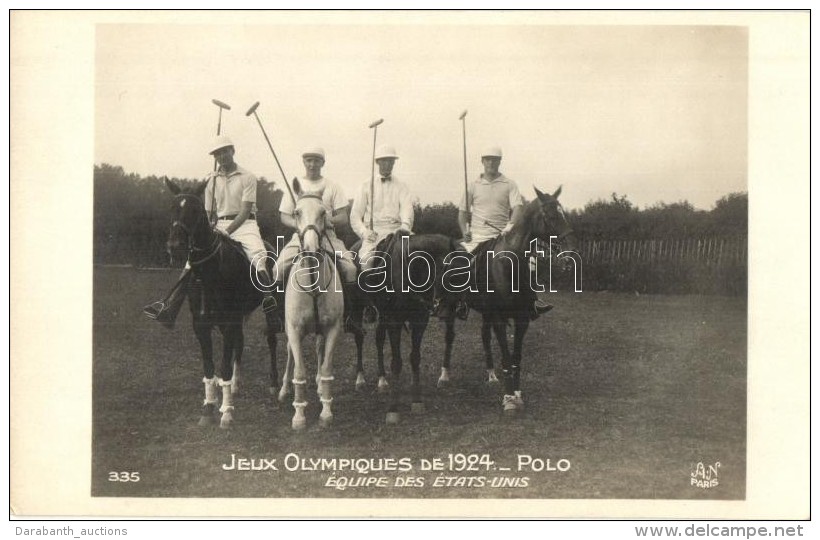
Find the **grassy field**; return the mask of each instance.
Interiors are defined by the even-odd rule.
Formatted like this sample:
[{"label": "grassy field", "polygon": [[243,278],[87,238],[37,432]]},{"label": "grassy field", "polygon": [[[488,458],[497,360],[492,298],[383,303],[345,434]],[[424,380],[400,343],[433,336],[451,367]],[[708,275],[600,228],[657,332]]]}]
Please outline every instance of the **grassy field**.
[{"label": "grassy field", "polygon": [[[229,431],[197,426],[203,394],[201,361],[186,306],[173,332],[142,318],[141,306],[162,296],[176,278],[176,271],[142,271],[126,268],[95,268],[93,338],[93,495],[141,497],[488,497],[493,498],[744,499],[746,472],[746,299],[718,297],[633,295],[602,293],[557,293],[549,296],[556,309],[532,324],[525,340],[522,383],[528,411],[513,420],[501,415],[501,388],[485,385],[478,314],[458,324],[451,387],[436,389],[443,351],[443,328],[437,321],[428,328],[423,347],[422,375],[427,411],[421,415],[404,414],[400,425],[385,426],[386,397],[375,392],[376,370],[372,332],[367,336],[365,354],[368,389],[355,391],[355,347],[347,335],[335,356],[334,425],[326,430],[317,426],[319,402],[311,389],[307,430],[296,433],[289,428],[293,407],[276,403],[267,391],[267,353],[260,314],[254,314],[246,326],[243,393],[236,399],[235,428]],[[410,459],[413,470],[378,472],[285,470],[286,455],[297,454],[301,458]],[[422,471],[420,462],[455,454],[489,454],[495,468],[472,471]],[[689,484],[694,464],[701,462],[707,467],[720,461],[718,485],[706,490]],[[278,470],[227,471],[222,468],[232,457],[275,460]],[[516,470],[519,454],[571,465],[568,471]],[[384,486],[336,488],[325,485],[342,476],[355,483],[365,478],[383,479]],[[111,481],[111,472],[138,472],[139,482]],[[407,477],[420,478],[425,487],[397,487]],[[490,487],[502,477],[513,478],[518,487]],[[279,345],[281,371],[284,366],[284,340]],[[312,344],[306,344],[313,373]]]}]

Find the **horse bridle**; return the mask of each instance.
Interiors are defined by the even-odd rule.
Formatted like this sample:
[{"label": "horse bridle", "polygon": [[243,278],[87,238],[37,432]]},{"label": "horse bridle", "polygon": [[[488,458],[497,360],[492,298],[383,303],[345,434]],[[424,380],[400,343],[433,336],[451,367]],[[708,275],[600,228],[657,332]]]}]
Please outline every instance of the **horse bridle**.
[{"label": "horse bridle", "polygon": [[[213,243],[209,246],[205,248],[201,248],[194,245],[194,239],[202,220],[197,220],[192,229],[180,220],[177,219],[172,222],[171,229],[178,227],[184,231],[187,239],[188,257],[188,261],[191,266],[195,266],[200,265],[214,257],[219,252],[220,242],[219,235],[215,235]],[[175,196],[175,200],[194,200],[201,206],[204,212],[204,205],[199,197],[194,194],[179,194]],[[199,259],[195,260],[193,254],[197,252],[204,252],[207,254]]]},{"label": "horse bridle", "polygon": [[[331,255],[328,251],[322,248],[322,240],[325,239],[329,240],[326,230],[320,230],[316,225],[311,223],[302,229],[297,229],[296,233],[299,241],[299,251],[298,256],[300,260],[307,255],[316,256],[322,255],[326,256]],[[318,252],[309,251],[304,248],[304,237],[310,231],[315,232],[319,240],[319,247]],[[311,198],[323,202],[322,196],[317,194],[310,193],[299,196],[299,200]],[[327,283],[321,288],[317,289],[319,293],[326,289],[333,281],[332,272]],[[315,298],[317,295],[315,291],[304,290],[297,284],[301,291],[310,294]]]},{"label": "horse bridle", "polygon": [[[564,222],[567,226],[565,230],[560,233],[556,236],[556,240],[559,242],[564,239],[573,234],[573,230],[568,224],[559,203],[556,200],[556,204],[558,208],[558,213],[562,216]],[[548,218],[549,212],[544,202],[539,200],[541,211],[542,218],[545,229],[550,229],[549,216]]]}]

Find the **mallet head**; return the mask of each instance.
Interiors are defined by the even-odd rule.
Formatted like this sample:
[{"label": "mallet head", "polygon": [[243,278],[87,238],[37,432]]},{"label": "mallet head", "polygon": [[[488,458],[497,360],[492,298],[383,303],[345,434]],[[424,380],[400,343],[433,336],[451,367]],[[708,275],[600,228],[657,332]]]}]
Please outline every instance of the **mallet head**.
[{"label": "mallet head", "polygon": [[459,117],[460,120],[462,120],[466,117],[467,111],[468,110],[464,110],[462,114]]},{"label": "mallet head", "polygon": [[373,128],[383,123],[384,119],[380,119],[374,122],[369,125],[369,128]]},{"label": "mallet head", "polygon": [[230,110],[231,108],[229,105],[221,101],[214,99],[212,99],[212,103],[216,105],[222,109]]},{"label": "mallet head", "polygon": [[252,105],[248,110],[246,113],[246,116],[249,116],[254,113],[259,106],[261,104],[258,101]]}]

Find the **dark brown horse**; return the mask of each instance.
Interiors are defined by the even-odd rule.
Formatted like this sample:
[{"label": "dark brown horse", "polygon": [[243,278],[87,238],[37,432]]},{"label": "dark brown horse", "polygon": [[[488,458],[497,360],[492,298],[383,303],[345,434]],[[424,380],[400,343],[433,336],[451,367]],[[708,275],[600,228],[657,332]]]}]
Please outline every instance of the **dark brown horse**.
[{"label": "dark brown horse", "polygon": [[[501,351],[504,388],[503,408],[508,414],[523,409],[524,403],[521,391],[520,380],[523,341],[530,323],[535,293],[531,287],[530,259],[543,244],[555,246],[563,241],[568,249],[573,245],[572,232],[558,199],[561,191],[560,187],[551,195],[542,193],[536,188],[537,198],[526,205],[520,217],[509,232],[479,245],[470,266],[470,289],[465,295],[468,306],[482,314],[483,320],[481,334],[490,381],[495,378],[491,345],[491,334],[495,333]],[[440,383],[449,381],[450,355],[446,353]],[[514,327],[513,349],[509,349],[506,330],[509,319],[513,321]],[[561,252],[558,257],[564,258],[571,257],[571,252]],[[451,335],[446,336],[449,352]],[[548,247],[541,257],[550,255]]]},{"label": "dark brown horse", "polygon": [[[172,210],[173,218],[167,245],[170,253],[185,249],[194,278],[188,289],[188,299],[193,318],[193,327],[201,348],[204,372],[205,396],[200,425],[213,423],[218,399],[218,388],[222,388],[222,398],[220,427],[229,428],[233,421],[234,397],[239,387],[239,370],[244,344],[243,320],[261,304],[262,293],[251,281],[250,263],[237,243],[212,229],[202,200],[205,184],[185,193],[174,183],[166,180],[166,185],[174,195]],[[271,386],[275,386],[278,376],[276,365],[276,334],[271,328],[271,319],[267,318],[267,340],[270,352]],[[217,374],[213,359],[212,331],[218,327],[223,337],[223,349],[222,360]]]},{"label": "dark brown horse", "polygon": [[[402,330],[408,327],[411,339],[410,363],[412,371],[411,398],[411,411],[424,412],[420,381],[421,344],[435,301],[449,294],[442,286],[442,280],[445,270],[444,259],[459,247],[458,242],[447,236],[436,234],[408,235],[400,231],[384,239],[376,248],[376,253],[383,259],[372,268],[364,273],[360,282],[368,290],[380,289],[370,294],[380,316],[376,331],[376,342],[380,391],[390,390],[391,395],[386,419],[387,423],[397,423],[401,417],[399,411],[402,392],[402,371],[403,363],[401,349]],[[384,366],[384,342],[389,337],[391,349],[391,371],[388,379]],[[454,336],[453,320],[448,320],[448,332]],[[363,366],[359,362],[360,374]]]}]

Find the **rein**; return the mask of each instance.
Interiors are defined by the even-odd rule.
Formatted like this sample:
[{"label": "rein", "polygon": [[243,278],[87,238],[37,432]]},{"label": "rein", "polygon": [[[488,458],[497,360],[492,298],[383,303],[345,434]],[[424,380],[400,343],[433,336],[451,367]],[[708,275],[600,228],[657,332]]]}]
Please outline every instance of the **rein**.
[{"label": "rein", "polygon": [[[221,244],[219,234],[215,233],[211,229],[211,234],[214,234],[214,239],[210,246],[206,247],[199,247],[194,244],[196,235],[203,220],[197,220],[192,229],[179,220],[175,220],[172,224],[172,227],[179,227],[185,232],[188,245],[188,262],[192,267],[201,265],[214,257],[220,252]],[[196,199],[202,205],[201,199],[191,194],[179,194],[174,198],[186,200]],[[194,260],[194,253],[206,253],[200,258]]]}]

